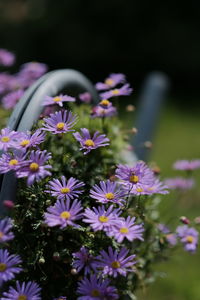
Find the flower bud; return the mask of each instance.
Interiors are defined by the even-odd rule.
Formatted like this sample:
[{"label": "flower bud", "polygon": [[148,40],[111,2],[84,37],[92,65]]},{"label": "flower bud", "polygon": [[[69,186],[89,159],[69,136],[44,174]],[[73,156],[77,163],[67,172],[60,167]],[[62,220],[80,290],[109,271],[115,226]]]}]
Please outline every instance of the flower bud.
[{"label": "flower bud", "polygon": [[44,264],[45,262],[44,256],[43,258],[42,256],[39,260],[39,264]]},{"label": "flower bud", "polygon": [[9,209],[13,209],[14,207],[15,206],[13,201],[9,200],[5,200],[3,203],[4,206]]},{"label": "flower bud", "polygon": [[53,258],[55,261],[59,261],[60,259],[60,254],[58,252],[54,252],[53,254]]},{"label": "flower bud", "polygon": [[77,275],[78,273],[76,269],[74,268],[71,269],[71,274],[73,275]]},{"label": "flower bud", "polygon": [[180,221],[184,224],[190,224],[190,221],[187,217],[183,216],[181,218],[180,216]]},{"label": "flower bud", "polygon": [[127,112],[131,112],[135,111],[135,106],[131,104],[130,104],[126,106],[126,110]]}]

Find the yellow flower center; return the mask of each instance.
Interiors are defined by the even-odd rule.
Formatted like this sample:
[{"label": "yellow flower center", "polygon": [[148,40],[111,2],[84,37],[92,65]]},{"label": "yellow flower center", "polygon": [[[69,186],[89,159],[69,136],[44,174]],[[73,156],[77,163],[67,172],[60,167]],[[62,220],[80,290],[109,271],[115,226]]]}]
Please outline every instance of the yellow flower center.
[{"label": "yellow flower center", "polygon": [[11,141],[9,140],[11,139],[7,136],[5,136],[1,138],[1,141],[6,143],[7,142]]},{"label": "yellow flower center", "polygon": [[66,124],[62,122],[58,122],[60,123],[57,123],[56,128],[59,130],[63,130],[63,129],[65,125]]},{"label": "yellow flower center", "polygon": [[0,263],[0,272],[4,272],[7,268],[7,265],[3,263]]},{"label": "yellow flower center", "polygon": [[105,80],[105,84],[110,85],[108,86],[112,86],[114,84],[114,80],[110,78],[108,78]]},{"label": "yellow flower center", "polygon": [[67,211],[63,211],[60,215],[61,218],[68,220],[71,216],[70,212]]},{"label": "yellow flower center", "polygon": [[34,162],[32,163],[31,163],[29,167],[32,172],[34,172],[38,171],[39,167],[40,166],[36,163]]},{"label": "yellow flower center", "polygon": [[119,94],[119,90],[118,89],[114,89],[113,91],[112,89],[112,94],[114,95],[118,95]]},{"label": "yellow flower center", "polygon": [[133,175],[130,176],[129,181],[133,183],[137,183],[139,180],[138,176],[137,176],[133,174]]},{"label": "yellow flower center", "polygon": [[113,261],[111,264],[112,268],[116,269],[120,267],[121,266],[120,262],[116,261]]},{"label": "yellow flower center", "polygon": [[95,146],[95,142],[94,144],[93,140],[89,139],[85,141],[84,144],[84,145],[88,147],[91,147]]},{"label": "yellow flower center", "polygon": [[66,187],[65,188],[61,188],[60,192],[63,194],[66,194],[70,192],[70,189]]},{"label": "yellow flower center", "polygon": [[26,140],[21,141],[20,144],[23,148],[24,147],[30,144],[30,140],[24,139]]},{"label": "yellow flower center", "polygon": [[99,221],[103,223],[107,223],[109,220],[109,218],[105,216],[100,216],[99,219]]},{"label": "yellow flower center", "polygon": [[0,231],[0,241],[4,235],[4,233]]},{"label": "yellow flower center", "polygon": [[17,300],[27,300],[28,299],[27,296],[23,295],[19,295],[21,296],[18,296]]},{"label": "yellow flower center", "polygon": [[144,191],[144,189],[142,188],[137,188],[136,191],[140,193]]},{"label": "yellow flower center", "polygon": [[189,243],[192,243],[194,241],[194,237],[189,235],[189,236],[186,237],[186,241]]},{"label": "yellow flower center", "polygon": [[92,289],[91,296],[94,297],[99,297],[100,296],[100,292],[96,289],[94,289],[93,291]]},{"label": "yellow flower center", "polygon": [[53,100],[54,102],[58,102],[62,101],[62,98],[58,96],[54,97]]},{"label": "yellow flower center", "polygon": [[99,103],[104,106],[108,106],[110,103],[111,102],[106,99],[104,99]]},{"label": "yellow flower center", "polygon": [[129,232],[128,228],[124,227],[123,227],[121,228],[120,229],[120,233],[127,234]]},{"label": "yellow flower center", "polygon": [[113,200],[115,196],[114,195],[113,193],[106,193],[105,196],[108,200]]},{"label": "yellow flower center", "polygon": [[9,161],[9,165],[11,166],[16,165],[18,164],[18,160],[14,159],[13,159]]}]

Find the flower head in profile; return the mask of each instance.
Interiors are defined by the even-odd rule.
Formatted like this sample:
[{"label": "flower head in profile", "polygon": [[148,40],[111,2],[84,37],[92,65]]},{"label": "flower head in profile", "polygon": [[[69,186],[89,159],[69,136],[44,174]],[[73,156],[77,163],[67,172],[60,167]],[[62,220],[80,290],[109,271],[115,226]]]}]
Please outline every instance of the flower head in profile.
[{"label": "flower head in profile", "polygon": [[61,176],[61,180],[57,179],[50,180],[47,186],[47,188],[49,188],[50,189],[45,191],[49,193],[53,196],[60,200],[63,199],[73,199],[78,197],[83,191],[81,188],[85,185],[84,183],[72,177],[67,180],[66,180],[65,176]]},{"label": "flower head in profile", "polygon": [[165,180],[165,184],[167,185],[169,189],[171,189],[184,190],[182,191],[192,189],[194,187],[195,183],[194,179],[190,178],[176,177],[174,178],[169,178]]},{"label": "flower head in profile", "polygon": [[95,86],[97,90],[107,90],[113,88],[117,85],[121,83],[124,83],[126,80],[126,78],[124,74],[118,73],[112,73],[114,74],[110,74],[108,78],[107,77],[103,83],[102,82],[98,82]]},{"label": "flower head in profile", "polygon": [[4,155],[4,152],[0,158],[0,174],[2,173],[6,173],[12,170],[16,171],[23,167],[28,165],[29,161],[27,160],[26,159],[26,155],[22,152],[18,150],[17,150],[12,153],[14,154],[6,153]]},{"label": "flower head in profile", "polygon": [[75,98],[67,95],[64,95],[60,94],[60,95],[52,97],[48,96],[46,96],[43,102],[44,107],[45,106],[50,105],[54,105],[56,104],[60,106],[61,107],[63,107],[63,103],[66,102],[75,102]]},{"label": "flower head in profile", "polygon": [[107,209],[103,206],[95,208],[94,206],[93,209],[87,208],[86,209],[84,213],[84,215],[83,222],[88,223],[89,223],[93,230],[96,231],[100,230],[109,231],[109,230],[112,226],[116,225],[116,223],[120,221],[121,217],[120,219],[119,217],[121,213],[120,209],[115,209],[114,210],[113,205],[112,205]]},{"label": "flower head in profile", "polygon": [[16,174],[18,178],[25,177],[27,177],[27,183],[28,185],[32,185],[35,181],[39,181],[47,176],[49,176],[52,174],[48,171],[53,167],[50,165],[45,163],[51,158],[51,154],[49,152],[48,154],[46,150],[43,151],[37,150],[36,151],[32,150],[30,154],[29,163],[28,165],[19,169]]},{"label": "flower head in profile", "polygon": [[200,159],[195,159],[197,160],[190,160],[192,161],[186,160],[179,160],[174,163],[173,168],[177,170],[190,171],[192,171],[196,169],[200,168]]},{"label": "flower head in profile", "polygon": [[8,67],[12,66],[15,62],[16,57],[15,56],[13,53],[5,49],[2,49],[1,47],[0,52],[0,65],[7,67]]},{"label": "flower head in profile", "polygon": [[136,262],[134,259],[135,259],[135,255],[132,255],[127,257],[129,250],[128,250],[124,247],[118,252],[117,250],[113,250],[111,246],[108,249],[108,253],[103,250],[100,252],[101,256],[99,266],[104,269],[103,270],[103,274],[111,276],[116,277],[119,275],[126,276],[127,272],[132,272],[134,271],[132,267]]},{"label": "flower head in profile", "polygon": [[92,96],[89,92],[85,92],[80,94],[79,93],[79,98],[82,102],[86,103],[90,103],[92,100]]},{"label": "flower head in profile", "polygon": [[120,205],[125,201],[124,198],[126,195],[126,191],[121,187],[123,186],[119,185],[115,182],[113,182],[109,180],[105,181],[100,181],[99,185],[95,184],[91,190],[90,191],[90,197],[97,200],[98,202],[105,203],[112,202]]},{"label": "flower head in profile", "polygon": [[45,214],[45,223],[50,227],[59,226],[62,228],[69,226],[79,227],[79,225],[75,224],[74,221],[81,219],[82,215],[81,210],[82,212],[82,209],[81,202],[76,199],[71,202],[68,198],[67,200],[61,199],[63,200],[57,200],[57,201],[54,206],[50,206]]},{"label": "flower head in profile", "polygon": [[18,138],[16,147],[20,149],[26,149],[32,147],[34,147],[42,143],[45,139],[45,135],[46,135],[41,129],[37,129],[32,135],[28,130],[26,133],[24,132],[21,133],[19,138]]},{"label": "flower head in profile", "polygon": [[0,243],[2,243],[12,240],[14,237],[14,235],[12,231],[11,230],[13,226],[12,221],[10,218],[7,217],[1,220],[0,221]]},{"label": "flower head in profile", "polygon": [[19,281],[16,282],[16,286],[15,288],[11,287],[9,288],[8,292],[4,292],[3,294],[3,298],[0,299],[4,300],[41,300],[41,289],[37,283],[29,281],[30,282],[22,282],[21,285]]},{"label": "flower head in profile", "polygon": [[157,179],[155,179],[155,181],[148,185],[142,184],[133,185],[129,192],[134,195],[145,195],[162,194],[167,194],[169,193],[167,189],[168,187],[160,181]]},{"label": "flower head in profile", "polygon": [[18,76],[23,83],[24,87],[28,87],[31,84],[37,79],[47,72],[47,68],[48,69],[46,64],[37,62],[29,62],[22,65],[18,74]]},{"label": "flower head in profile", "polygon": [[129,87],[131,86],[128,84],[126,84],[120,88],[118,88],[104,92],[100,94],[100,97],[103,99],[108,99],[113,97],[122,96],[127,96],[131,94],[133,90],[133,89]]},{"label": "flower head in profile", "polygon": [[23,95],[24,94],[24,90],[20,89],[19,89],[15,91],[13,91],[5,95],[2,99],[2,104],[5,109],[10,109],[14,108],[17,103]]},{"label": "flower head in profile", "polygon": [[64,110],[65,111],[60,111],[53,113],[55,114],[50,114],[50,117],[48,118],[44,118],[45,123],[42,125],[45,127],[42,127],[43,130],[51,132],[53,134],[66,133],[74,130],[70,129],[76,124],[77,120],[77,116],[72,114],[70,111]]},{"label": "flower head in profile", "polygon": [[81,296],[76,299],[81,300],[101,300],[103,299],[108,300],[112,300],[119,299],[119,297],[117,293],[117,289],[114,287],[109,285],[110,283],[111,282],[107,279],[102,280],[104,279],[99,278],[95,275],[90,275],[89,279],[86,277],[81,280],[78,285],[78,288],[77,293],[83,296]]},{"label": "flower head in profile", "polygon": [[100,105],[97,106],[92,109],[92,116],[93,118],[100,117],[98,118],[108,117],[112,117],[116,115],[117,114],[117,110],[116,107],[115,107],[111,105],[110,107],[106,108],[105,108]]},{"label": "flower head in profile", "polygon": [[79,141],[81,146],[81,150],[85,149],[86,150],[84,153],[84,154],[88,154],[91,150],[109,145],[109,140],[106,136],[105,134],[99,134],[99,133],[97,130],[92,137],[88,129],[84,128],[81,128],[81,131],[82,135],[78,132],[77,132],[73,134],[77,141]]},{"label": "flower head in profile", "polygon": [[6,151],[11,148],[15,148],[16,146],[16,141],[20,135],[21,134],[8,128],[2,128],[0,134],[0,150]]},{"label": "flower head in profile", "polygon": [[98,264],[97,258],[96,258],[91,254],[90,254],[88,249],[83,246],[79,251],[72,254],[74,259],[72,266],[79,272],[83,269],[84,269],[84,273],[85,275],[90,274],[92,270],[95,271],[97,270]]},{"label": "flower head in profile", "polygon": [[15,277],[15,274],[21,273],[22,269],[16,265],[20,264],[22,262],[19,256],[17,255],[12,255],[6,250],[0,249],[0,287],[2,283],[12,279]]},{"label": "flower head in profile", "polygon": [[184,246],[184,249],[189,252],[195,252],[197,247],[198,242],[198,238],[199,234],[197,230],[196,229],[192,227],[188,227],[187,225],[180,225],[182,226],[178,226],[176,230],[177,234]]},{"label": "flower head in profile", "polygon": [[122,220],[118,222],[115,226],[113,226],[110,232],[110,236],[114,236],[118,243],[122,243],[125,238],[129,240],[130,241],[132,241],[136,239],[143,241],[142,233],[144,232],[144,228],[142,224],[135,224],[135,217],[131,218],[132,217],[128,216],[127,219],[122,218]]}]

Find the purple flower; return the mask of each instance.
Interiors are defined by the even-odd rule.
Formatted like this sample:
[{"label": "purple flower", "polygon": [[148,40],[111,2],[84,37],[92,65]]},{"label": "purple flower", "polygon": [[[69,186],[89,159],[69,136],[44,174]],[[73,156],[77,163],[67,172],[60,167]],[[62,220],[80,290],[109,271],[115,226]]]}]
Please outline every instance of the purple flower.
[{"label": "purple flower", "polygon": [[3,295],[2,300],[41,300],[41,295],[40,293],[41,289],[37,283],[33,282],[30,281],[26,283],[24,282],[21,283],[21,286],[18,280],[16,283],[16,288],[10,287],[8,292],[4,292]]},{"label": "purple flower", "polygon": [[64,133],[69,132],[74,130],[70,129],[74,126],[77,121],[77,116],[72,114],[70,111],[64,110],[65,111],[60,111],[53,113],[55,114],[50,114],[50,117],[48,118],[44,118],[44,121],[47,123],[42,124],[45,126],[41,129],[52,132],[53,134]]},{"label": "purple flower", "polygon": [[103,300],[101,299],[108,300],[112,300],[119,299],[116,288],[112,286],[109,286],[110,282],[108,279],[103,280],[99,278],[98,279],[96,275],[90,275],[89,279],[85,277],[79,283],[77,292],[84,296],[81,296],[76,299],[81,300]]},{"label": "purple flower", "polygon": [[10,148],[15,148],[16,144],[16,141],[19,136],[19,133],[15,131],[13,131],[8,128],[3,128],[0,133],[0,150],[6,151]]},{"label": "purple flower", "polygon": [[100,181],[99,187],[97,184],[93,186],[93,187],[90,191],[90,197],[97,200],[98,202],[105,203],[112,202],[121,205],[121,203],[125,201],[123,198],[126,196],[126,193],[122,187],[115,182],[112,182],[109,180],[105,181]]},{"label": "purple flower", "polygon": [[171,246],[175,246],[177,243],[177,235],[172,233],[167,233],[165,237],[167,241],[170,245]]},{"label": "purple flower", "polygon": [[47,150],[41,151],[37,150],[37,151],[32,150],[30,156],[30,161],[28,165],[18,170],[16,174],[18,178],[24,177],[28,177],[27,182],[28,185],[32,185],[35,181],[40,181],[41,179],[51,175],[51,173],[47,170],[52,168],[52,166],[51,165],[45,164],[51,157],[51,154],[46,151]]},{"label": "purple flower", "polygon": [[26,88],[31,85],[34,81],[43,75],[47,70],[47,65],[42,63],[36,62],[30,62],[22,65],[20,71],[17,75],[18,79],[23,87]]},{"label": "purple flower", "polygon": [[100,94],[100,97],[103,99],[108,99],[112,97],[122,96],[129,95],[131,94],[133,90],[133,89],[129,87],[131,86],[128,84],[126,84],[120,88],[111,90]]},{"label": "purple flower", "polygon": [[10,218],[7,217],[1,220],[0,221],[0,243],[2,243],[12,240],[14,237],[14,235],[12,231],[11,230],[13,226],[12,221]]},{"label": "purple flower", "polygon": [[37,129],[32,135],[28,130],[25,134],[25,132],[21,132],[19,138],[18,138],[16,147],[20,149],[26,149],[32,147],[34,147],[38,145],[43,142],[44,142],[45,138],[45,133],[40,130],[42,129]]},{"label": "purple flower", "polygon": [[181,225],[183,226],[178,226],[176,230],[177,234],[181,241],[184,245],[184,249],[189,252],[195,252],[197,247],[198,241],[198,236],[199,234],[196,229],[192,228],[192,227],[190,228],[186,225]]},{"label": "purple flower", "polygon": [[90,273],[92,271],[90,270],[96,271],[97,266],[98,268],[98,263],[95,257],[89,253],[88,249],[83,246],[78,252],[72,254],[74,258],[73,265],[73,266],[79,273],[84,267],[84,274],[86,275]]},{"label": "purple flower", "polygon": [[0,49],[0,65],[8,67],[13,65],[15,61],[15,59],[16,59],[14,54],[5,49]]},{"label": "purple flower", "polygon": [[75,102],[75,98],[67,95],[64,95],[60,94],[59,96],[49,97],[51,96],[46,96],[43,103],[44,106],[50,105],[54,105],[57,104],[61,107],[63,106],[63,102]]},{"label": "purple flower", "polygon": [[94,107],[92,110],[92,117],[101,117],[99,118],[107,117],[111,117],[116,115],[117,113],[117,111],[115,107],[111,105],[111,106],[107,108],[103,108],[103,107],[99,105],[99,106]]},{"label": "purple flower", "polygon": [[96,87],[97,90],[106,90],[112,88],[121,83],[123,83],[127,80],[126,79],[124,74],[116,73],[112,73],[114,74],[110,74],[108,78],[105,79],[104,83],[98,82],[95,87]]},{"label": "purple flower", "polygon": [[167,185],[169,189],[173,189],[186,190],[192,189],[194,187],[195,183],[194,179],[188,179],[180,177],[176,177],[174,178],[170,178],[165,180],[165,184]]},{"label": "purple flower", "polygon": [[122,248],[118,254],[118,250],[113,250],[111,246],[108,249],[108,253],[107,253],[103,250],[100,252],[101,256],[99,266],[103,267],[103,274],[115,277],[119,276],[117,275],[119,274],[123,276],[126,276],[127,272],[131,272],[135,271],[131,267],[137,262],[135,260],[134,262],[135,255],[133,255],[126,257],[129,252],[125,247]]},{"label": "purple flower", "polygon": [[19,267],[17,267],[15,266],[19,264],[22,262],[19,256],[17,255],[10,255],[10,253],[6,250],[0,249],[0,287],[3,282],[13,279],[15,276],[15,274],[19,273],[23,270]]},{"label": "purple flower", "polygon": [[200,168],[200,160],[198,159],[194,160],[190,160],[192,161],[186,160],[179,160],[174,163],[173,168],[177,170],[181,170],[190,171]]},{"label": "purple flower", "polygon": [[142,232],[143,234],[144,229],[142,224],[135,224],[135,217],[131,218],[129,215],[126,220],[124,218],[114,226],[112,228],[109,233],[110,236],[114,236],[118,243],[120,243],[126,238],[130,241],[132,241],[136,239],[142,240],[143,242]]},{"label": "purple flower", "polygon": [[21,89],[19,89],[19,90],[11,92],[6,95],[2,98],[2,104],[5,109],[12,109],[23,95],[24,93],[25,92]]},{"label": "purple flower", "polygon": [[122,212],[118,209],[113,209],[113,205],[112,205],[106,210],[104,206],[103,206],[97,208],[93,207],[93,210],[89,208],[86,208],[86,209],[83,215],[84,215],[85,218],[82,221],[86,223],[89,223],[93,230],[95,231],[102,230],[107,231],[118,222],[122,218],[118,218],[121,213]]},{"label": "purple flower", "polygon": [[50,206],[47,210],[47,213],[45,213],[45,222],[49,227],[59,226],[62,228],[69,226],[79,227],[79,225],[75,224],[74,221],[81,219],[82,215],[81,210],[82,212],[81,202],[76,199],[71,202],[68,198],[67,200],[61,199],[63,200],[57,200],[57,201],[54,206]]},{"label": "purple flower", "polygon": [[87,150],[83,153],[87,155],[90,151],[99,147],[101,147],[109,145],[109,139],[105,137],[107,136],[104,134],[99,134],[99,133],[97,130],[94,134],[92,138],[89,131],[89,130],[85,128],[81,128],[80,131],[81,129],[82,137],[81,134],[78,132],[77,132],[73,134],[77,141],[79,141],[81,145],[81,146],[80,150],[85,149]]},{"label": "purple flower", "polygon": [[47,188],[49,188],[50,189],[45,191],[49,193],[53,196],[58,198],[59,200],[64,199],[74,199],[74,198],[79,196],[79,194],[84,193],[82,192],[84,191],[79,189],[85,185],[85,184],[76,179],[72,177],[70,178],[66,181],[66,180],[65,176],[61,176],[61,183],[58,179],[54,179],[51,181],[49,181]]},{"label": "purple flower", "polygon": [[171,231],[170,230],[165,224],[160,223],[160,225],[159,223],[157,227],[159,230],[160,231],[165,234],[167,234]]},{"label": "purple flower", "polygon": [[79,94],[79,98],[82,102],[86,103],[90,103],[92,100],[92,95],[90,93],[86,92],[84,93]]},{"label": "purple flower", "polygon": [[130,191],[130,194],[137,195],[144,195],[161,194],[167,194],[169,193],[168,190],[165,189],[169,188],[157,179],[155,179],[155,181],[148,185],[140,184],[137,185],[133,185]]},{"label": "purple flower", "polygon": [[26,157],[24,153],[16,150],[13,155],[8,153],[4,154],[0,157],[0,174],[2,173],[6,173],[12,170],[16,171],[20,169],[21,167],[26,166],[29,162],[30,161],[26,161]]},{"label": "purple flower", "polygon": [[118,165],[116,171],[116,177],[117,177],[122,180],[122,184],[126,185],[130,189],[134,188],[137,189],[137,187],[141,188],[141,186],[146,186],[153,185],[155,181],[154,173],[152,171],[144,162],[137,162],[134,167],[130,167],[126,165]]}]

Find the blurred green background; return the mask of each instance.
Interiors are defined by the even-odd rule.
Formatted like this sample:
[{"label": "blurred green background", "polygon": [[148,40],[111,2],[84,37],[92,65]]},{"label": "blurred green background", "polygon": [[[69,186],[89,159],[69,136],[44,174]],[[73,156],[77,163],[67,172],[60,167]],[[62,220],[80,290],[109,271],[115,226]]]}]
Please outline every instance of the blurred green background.
[{"label": "blurred green background", "polygon": [[[95,82],[103,79],[111,72],[122,72],[127,74],[128,79],[135,90],[135,99],[139,96],[140,88],[145,77],[150,71],[158,70],[166,73],[171,83],[171,89],[167,104],[163,111],[153,144],[150,160],[156,161],[161,168],[164,178],[180,174],[172,170],[172,163],[177,159],[185,159],[200,158],[200,137],[199,102],[200,44],[199,34],[200,12],[200,2],[192,0],[188,2],[170,0],[166,1],[103,0],[99,1],[85,0],[0,0],[0,48],[6,48],[15,52],[17,56],[17,64],[11,71],[16,71],[21,63],[35,60],[47,63],[50,69],[65,68],[74,68],[80,70]],[[138,300],[200,300],[200,287],[199,283],[200,273],[199,263],[200,259],[199,250],[196,255],[190,255],[182,251],[177,251],[170,261],[156,265],[155,269],[163,274],[163,278],[158,279],[145,291],[138,293]],[[160,205],[163,221],[175,223],[178,217],[185,214],[192,219],[200,214],[200,188],[198,187],[190,197],[187,193],[182,200],[178,201],[175,194],[170,197],[164,197]],[[132,119],[137,112],[129,113],[128,125],[132,126]],[[195,173],[200,187],[200,171]],[[0,116],[2,120],[2,111]]]}]

